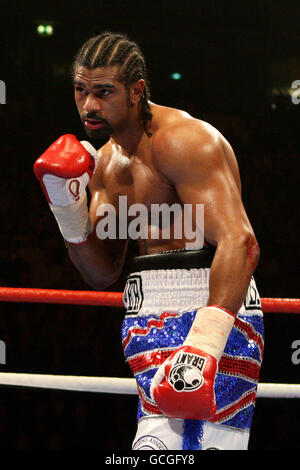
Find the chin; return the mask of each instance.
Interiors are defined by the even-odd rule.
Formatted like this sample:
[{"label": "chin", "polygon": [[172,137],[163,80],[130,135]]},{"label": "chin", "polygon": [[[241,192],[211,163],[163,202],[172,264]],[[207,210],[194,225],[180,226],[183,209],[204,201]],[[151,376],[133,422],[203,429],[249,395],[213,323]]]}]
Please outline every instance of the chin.
[{"label": "chin", "polygon": [[85,127],[85,131],[89,138],[96,140],[105,140],[109,139],[111,134],[106,130],[103,129],[99,130],[94,130],[86,129]]}]

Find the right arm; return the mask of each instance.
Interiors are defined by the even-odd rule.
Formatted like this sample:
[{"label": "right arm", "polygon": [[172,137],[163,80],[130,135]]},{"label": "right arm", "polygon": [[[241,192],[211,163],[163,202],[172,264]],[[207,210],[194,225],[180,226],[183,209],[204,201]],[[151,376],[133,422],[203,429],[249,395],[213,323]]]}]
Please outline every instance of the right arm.
[{"label": "right arm", "polygon": [[75,244],[67,243],[70,258],[77,269],[78,269],[86,283],[96,290],[102,290],[113,284],[119,278],[124,262],[128,244],[128,240],[109,240],[111,239],[102,240],[97,237],[96,230],[100,217],[96,215],[97,208],[100,203],[108,203],[108,199],[104,188],[93,192],[89,210],[89,216],[93,227],[93,231],[84,244]]},{"label": "right arm", "polygon": [[[57,139],[37,160],[34,165],[34,172],[41,185],[44,194],[55,217],[62,235],[68,247],[69,255],[73,263],[77,268],[86,282],[96,290],[102,290],[114,283],[120,274],[125,258],[127,247],[127,240],[101,240],[96,236],[95,229],[98,223],[97,208],[101,204],[110,202],[104,187],[101,183],[101,164],[97,166],[99,156],[94,148],[86,141],[79,142],[74,135],[66,134]],[[87,200],[86,187],[89,182],[92,196],[90,208],[87,207]]]}]

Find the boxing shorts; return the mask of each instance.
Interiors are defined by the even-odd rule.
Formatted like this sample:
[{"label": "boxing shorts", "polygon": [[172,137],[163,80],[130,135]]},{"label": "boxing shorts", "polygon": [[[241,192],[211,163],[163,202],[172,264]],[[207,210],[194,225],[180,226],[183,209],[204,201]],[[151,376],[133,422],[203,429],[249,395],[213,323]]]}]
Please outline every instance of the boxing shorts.
[{"label": "boxing shorts", "polygon": [[215,390],[217,409],[215,416],[210,421],[172,419],[163,415],[150,395],[151,380],[158,368],[172,352],[182,345],[190,329],[198,309],[208,303],[210,267],[215,252],[209,247],[201,250],[179,251],[136,257],[133,261],[132,273],[128,276],[123,295],[126,313],[122,326],[122,340],[125,357],[137,382],[139,398],[137,415],[138,425],[137,432],[132,448],[138,450],[191,450],[214,449],[243,450],[247,448],[257,393],[257,387],[263,354],[264,342],[263,316],[260,298],[254,279],[251,279],[246,297],[237,315],[219,364],[215,382]]}]

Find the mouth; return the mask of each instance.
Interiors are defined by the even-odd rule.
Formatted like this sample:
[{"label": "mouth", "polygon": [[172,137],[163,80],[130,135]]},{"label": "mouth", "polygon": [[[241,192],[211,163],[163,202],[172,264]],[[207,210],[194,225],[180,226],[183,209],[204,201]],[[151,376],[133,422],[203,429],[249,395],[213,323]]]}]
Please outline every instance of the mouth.
[{"label": "mouth", "polygon": [[100,129],[101,128],[105,125],[103,121],[98,120],[94,119],[85,119],[84,122],[85,127],[92,130]]}]

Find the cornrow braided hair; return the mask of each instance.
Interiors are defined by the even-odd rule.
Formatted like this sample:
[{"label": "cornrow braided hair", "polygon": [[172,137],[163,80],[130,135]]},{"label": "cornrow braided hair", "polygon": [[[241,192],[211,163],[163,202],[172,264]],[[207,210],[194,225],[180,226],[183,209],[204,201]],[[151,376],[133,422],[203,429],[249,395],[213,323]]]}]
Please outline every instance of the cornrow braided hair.
[{"label": "cornrow braided hair", "polygon": [[120,66],[120,73],[119,80],[124,84],[127,91],[127,104],[130,105],[129,91],[131,84],[140,79],[145,80],[145,86],[143,95],[141,99],[141,115],[144,129],[148,136],[153,135],[148,131],[152,116],[149,103],[150,95],[150,90],[149,83],[147,79],[147,73],[145,59],[138,45],[129,39],[125,34],[106,31],[101,34],[91,38],[84,43],[75,56],[73,63],[73,75],[76,66],[83,66],[92,69],[99,67],[112,66],[116,65]]}]

